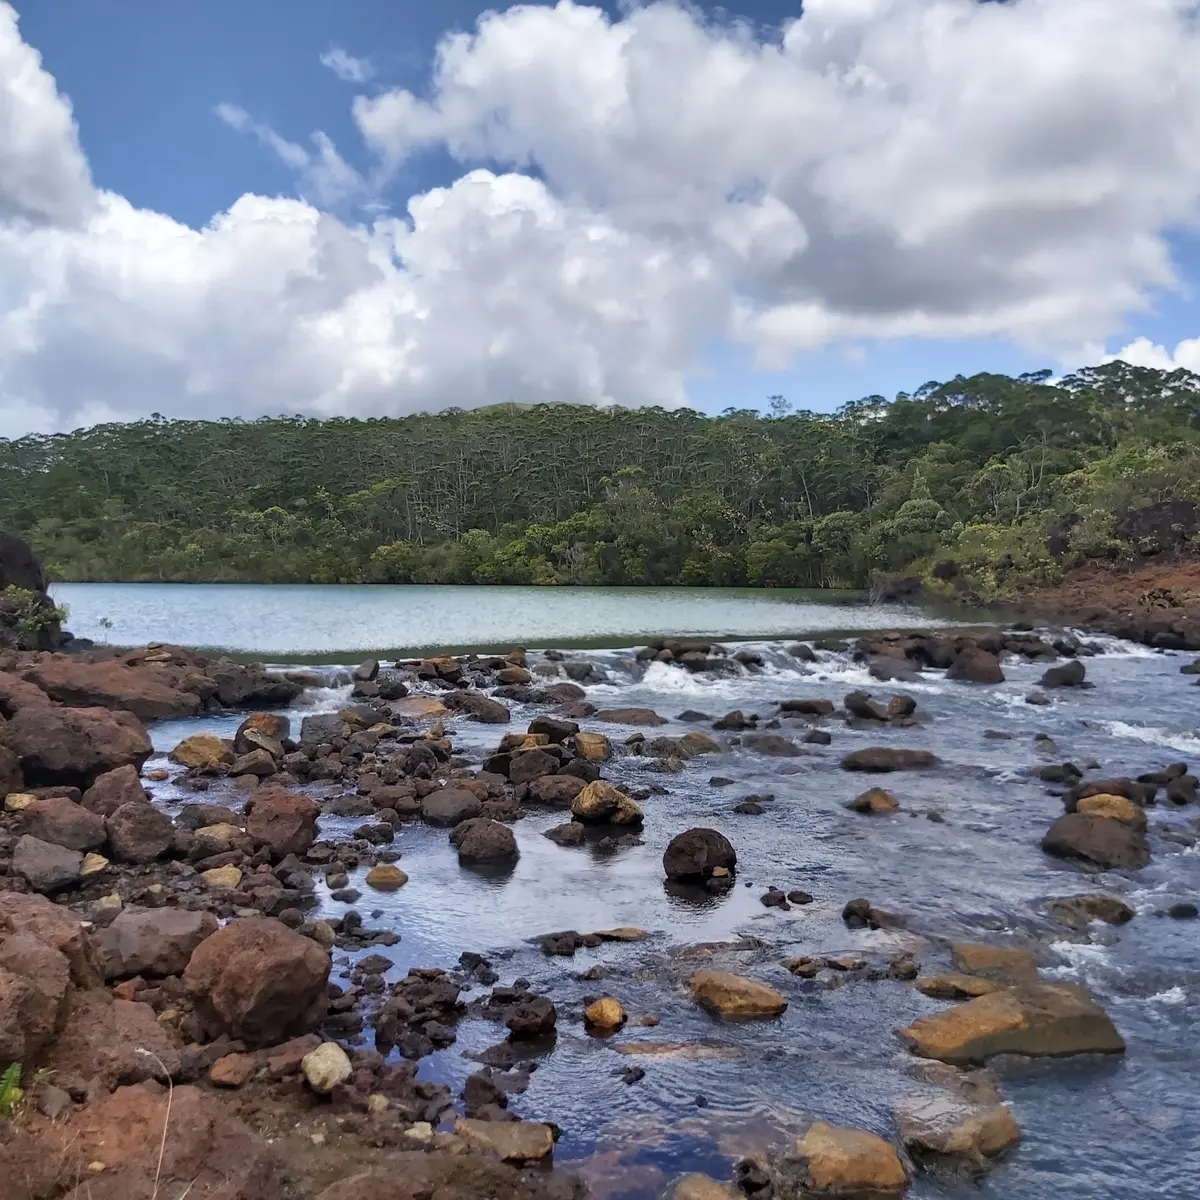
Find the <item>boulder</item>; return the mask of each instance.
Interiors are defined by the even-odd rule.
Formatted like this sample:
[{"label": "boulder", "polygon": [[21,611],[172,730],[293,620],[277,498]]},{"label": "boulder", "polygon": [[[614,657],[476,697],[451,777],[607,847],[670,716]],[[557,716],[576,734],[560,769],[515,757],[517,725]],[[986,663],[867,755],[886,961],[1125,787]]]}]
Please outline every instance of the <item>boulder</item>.
[{"label": "boulder", "polygon": [[994,684],[1004,682],[1005,677],[998,657],[990,652],[977,648],[968,648],[960,652],[947,671],[946,678],[952,680],[986,684]]},{"label": "boulder", "polygon": [[482,802],[474,793],[463,788],[451,785],[431,792],[421,801],[421,817],[427,824],[443,827],[452,827],[465,820],[479,817],[482,813]]},{"label": "boulder", "polygon": [[328,1095],[339,1085],[348,1081],[354,1072],[350,1058],[336,1042],[325,1042],[304,1056],[301,1061],[301,1071],[312,1090],[321,1095]]},{"label": "boulder", "polygon": [[608,762],[611,758],[613,753],[611,741],[604,735],[599,733],[579,731],[574,736],[574,744],[576,755],[585,760],[597,762]]},{"label": "boulder", "polygon": [[914,1096],[901,1099],[894,1111],[895,1126],[905,1147],[918,1161],[947,1160],[975,1172],[987,1169],[992,1159],[1020,1143],[1023,1132],[1006,1104],[1000,1103],[974,1103],[964,1097],[946,1096]]},{"label": "boulder", "polygon": [[231,922],[200,944],[191,957],[183,979],[194,1000],[198,1014],[213,1037],[223,1033],[259,1045],[272,1045],[309,1030],[323,1017],[326,1005],[326,987],[331,965],[330,956],[315,943],[272,918],[250,918]]},{"label": "boulder", "polygon": [[469,691],[458,693],[457,709],[466,713],[475,721],[488,724],[508,724],[511,719],[511,712],[504,704],[480,692]]},{"label": "boulder", "polygon": [[585,780],[573,775],[549,775],[533,780],[527,787],[525,802],[529,804],[539,804],[554,808],[567,809],[585,786]]},{"label": "boulder", "polygon": [[554,1145],[554,1131],[549,1125],[527,1121],[489,1121],[460,1117],[455,1124],[455,1134],[470,1148],[491,1154],[505,1162],[517,1164],[542,1161],[552,1156]]},{"label": "boulder", "polygon": [[103,817],[110,816],[125,803],[137,802],[146,803],[149,798],[141,782],[137,769],[131,765],[126,765],[100,775],[82,795],[81,803],[84,808]]},{"label": "boulder", "polygon": [[576,821],[572,821],[546,830],[544,836],[559,846],[568,847],[574,847],[582,845],[586,841],[587,831],[586,826]]},{"label": "boulder", "polygon": [[872,699],[868,693],[860,691],[855,691],[846,695],[843,701],[844,708],[854,717],[868,721],[886,722],[890,720],[890,714],[887,706]]},{"label": "boulder", "polygon": [[163,1068],[173,1078],[177,1078],[181,1067],[179,1053],[171,1034],[149,1005],[116,998],[103,987],[69,992],[60,1032],[47,1051],[44,1065],[61,1078],[98,1079],[105,1088],[156,1078],[163,1082]]},{"label": "boulder", "polygon": [[730,872],[735,871],[737,860],[736,853],[732,845],[724,835],[715,830],[707,828],[693,828],[677,835],[672,839],[663,855],[663,867],[668,880],[706,882],[712,875],[718,867]]},{"label": "boulder", "polygon": [[15,793],[19,793],[24,786],[23,774],[18,756],[12,751],[0,745],[0,798]]},{"label": "boulder", "polygon": [[302,683],[268,671],[263,664],[241,664],[226,657],[206,664],[205,673],[216,686],[216,696],[225,707],[259,707],[264,708],[285,707],[297,698],[305,687]]},{"label": "boulder", "polygon": [[939,975],[922,977],[916,981],[916,989],[932,999],[958,1001],[971,999],[1005,989],[1009,984],[984,977],[957,973],[948,973]]},{"label": "boulder", "polygon": [[219,922],[210,912],[172,908],[143,910],[124,908],[111,923],[94,934],[93,939],[106,980],[136,976],[158,977],[183,974],[194,950],[219,929]]},{"label": "boulder", "polygon": [[243,753],[255,747],[258,743],[250,738],[254,735],[261,735],[278,744],[290,737],[290,719],[283,715],[271,712],[256,712],[247,717],[240,725],[233,739],[236,752]]},{"label": "boulder", "polygon": [[1148,825],[1145,811],[1137,804],[1126,797],[1106,794],[1083,796],[1076,801],[1075,812],[1090,814],[1121,822],[1139,831],[1144,831]]},{"label": "boulder", "polygon": [[162,682],[152,667],[133,668],[115,657],[90,662],[75,656],[47,655],[28,665],[22,673],[24,679],[35,684],[54,700],[72,708],[121,710],[132,714],[140,721],[172,720],[197,715],[201,708],[201,699],[196,695],[175,689]]},{"label": "boulder", "polygon": [[780,707],[782,712],[808,716],[821,717],[831,716],[836,709],[833,701],[823,698],[815,698],[813,699],[788,699],[781,702]]},{"label": "boulder", "polygon": [[457,848],[459,861],[463,863],[490,864],[515,862],[520,855],[515,837],[508,827],[494,820],[481,817],[463,821],[452,829],[449,840]]},{"label": "boulder", "polygon": [[148,734],[137,718],[127,712],[116,712],[101,708],[45,708],[22,708],[0,727],[0,744],[20,757],[26,786],[68,785],[87,789],[100,775],[124,765],[132,765],[139,769],[153,750]]},{"label": "boulder", "polygon": [[1053,919],[1072,928],[1083,929],[1093,920],[1099,920],[1111,925],[1122,925],[1133,919],[1136,911],[1127,903],[1118,897],[1100,894],[1056,898],[1048,901],[1045,907],[1047,914]]},{"label": "boulder", "polygon": [[556,774],[561,765],[560,759],[547,751],[537,748],[513,753],[508,773],[510,781],[515,784],[527,783],[537,778]]},{"label": "boulder", "polygon": [[994,1056],[1009,1053],[1034,1057],[1100,1053],[1122,1053],[1126,1045],[1105,1012],[1083,988],[1066,984],[1029,984],[994,992],[931,1015],[920,1017],[899,1034],[914,1055],[956,1064],[983,1062]]},{"label": "boulder", "polygon": [[639,805],[623,792],[602,780],[596,780],[583,788],[572,803],[571,811],[574,819],[586,824],[639,825],[644,821],[644,814]]},{"label": "boulder", "polygon": [[805,753],[792,740],[782,735],[773,733],[755,733],[744,735],[741,743],[751,750],[764,755],[779,757],[796,757]]},{"label": "boulder", "polygon": [[365,880],[367,886],[377,891],[389,892],[398,890],[408,882],[409,876],[399,868],[392,864],[380,864],[368,870]]},{"label": "boulder", "polygon": [[900,1195],[906,1188],[908,1180],[906,1169],[895,1147],[881,1137],[864,1130],[838,1127],[819,1121],[813,1123],[786,1154],[769,1156],[769,1167],[774,1185],[774,1195],[782,1197],[883,1197]]},{"label": "boulder", "polygon": [[12,858],[12,868],[15,874],[24,879],[37,892],[49,894],[66,888],[79,881],[83,857],[79,852],[23,834],[18,840]]},{"label": "boulder", "polygon": [[871,815],[881,815],[894,813],[900,809],[899,802],[895,796],[884,788],[872,787],[847,803],[846,807],[853,812]]},{"label": "boulder", "polygon": [[149,863],[166,854],[172,847],[175,831],[171,819],[149,803],[134,801],[121,806],[106,821],[109,846],[113,857],[118,861],[130,863]]},{"label": "boulder", "polygon": [[533,996],[518,1001],[509,1011],[506,1017],[506,1025],[514,1039],[529,1039],[547,1036],[555,1030],[557,1019],[557,1009],[551,1000],[544,996]]},{"label": "boulder", "polygon": [[279,768],[279,759],[283,755],[275,755],[265,748],[257,748],[237,757],[229,767],[229,774],[234,777],[243,776],[254,776],[260,779],[265,779],[277,773]]},{"label": "boulder", "polygon": [[83,922],[68,909],[53,903],[42,896],[0,891],[0,933],[9,936],[29,934],[60,952],[68,962],[72,982],[78,987],[88,987],[100,981],[97,961]]},{"label": "boulder", "polygon": [[787,1008],[787,1000],[772,987],[759,981],[723,971],[701,970],[693,973],[687,981],[692,1000],[716,1015],[737,1019],[772,1017],[782,1014]]},{"label": "boulder", "polygon": [[844,770],[871,773],[881,773],[928,768],[937,765],[938,759],[930,751],[881,747],[868,747],[848,753],[841,761],[841,766]]},{"label": "boulder", "polygon": [[619,1001],[612,997],[603,997],[587,1005],[584,1011],[584,1022],[589,1029],[599,1033],[609,1034],[619,1029],[625,1024],[626,1016],[624,1008]]},{"label": "boulder", "polygon": [[1065,814],[1052,825],[1041,842],[1043,851],[1055,857],[1081,861],[1103,869],[1139,869],[1147,865],[1151,854],[1145,836],[1140,830],[1103,816],[1077,812]]},{"label": "boulder", "polygon": [[528,726],[528,734],[536,739],[545,738],[544,744],[560,744],[575,736],[579,731],[579,726],[577,722],[548,716],[538,716]]},{"label": "boulder", "polygon": [[310,797],[276,788],[254,793],[245,827],[245,833],[256,842],[267,847],[274,858],[281,859],[290,854],[303,855],[310,849],[317,837],[317,820],[320,810]]},{"label": "boulder", "polygon": [[71,981],[69,963],[62,953],[30,932],[7,936],[0,944],[0,1062],[27,1062],[51,1041],[61,1026]]},{"label": "boulder", "polygon": [[106,837],[105,820],[98,815],[64,797],[49,797],[36,800],[21,811],[21,827],[24,832],[40,840],[81,852],[93,850],[102,846]]},{"label": "boulder", "polygon": [[1007,983],[1017,983],[1032,982],[1038,978],[1037,954],[1029,950],[975,943],[956,943],[951,948],[952,958],[956,969],[961,972]]},{"label": "boulder", "polygon": [[594,714],[594,719],[609,723],[643,727],[665,725],[668,721],[652,710],[645,708],[615,708],[600,710]]},{"label": "boulder", "polygon": [[171,761],[190,769],[204,768],[231,761],[232,757],[231,751],[223,739],[212,733],[202,733],[186,737],[171,750],[168,756]]},{"label": "boulder", "polygon": [[670,1200],[741,1200],[742,1193],[730,1184],[721,1183],[709,1176],[697,1173],[692,1173],[684,1176],[675,1183],[670,1195]]},{"label": "boulder", "polygon": [[1082,661],[1075,659],[1060,665],[1052,667],[1046,670],[1041,679],[1041,686],[1045,688],[1061,688],[1082,686],[1086,680],[1086,670]]}]

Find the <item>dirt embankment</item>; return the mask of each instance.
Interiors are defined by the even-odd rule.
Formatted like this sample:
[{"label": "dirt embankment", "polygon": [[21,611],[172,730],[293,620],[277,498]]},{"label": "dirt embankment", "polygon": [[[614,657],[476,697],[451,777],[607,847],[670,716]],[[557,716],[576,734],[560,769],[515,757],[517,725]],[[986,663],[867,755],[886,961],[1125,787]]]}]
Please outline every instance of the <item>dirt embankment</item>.
[{"label": "dirt embankment", "polygon": [[1159,648],[1200,651],[1200,561],[1177,561],[1127,569],[1104,564],[1089,564],[1070,572],[1060,585],[1024,596],[1022,606],[1028,611],[1050,619],[1098,630]]}]

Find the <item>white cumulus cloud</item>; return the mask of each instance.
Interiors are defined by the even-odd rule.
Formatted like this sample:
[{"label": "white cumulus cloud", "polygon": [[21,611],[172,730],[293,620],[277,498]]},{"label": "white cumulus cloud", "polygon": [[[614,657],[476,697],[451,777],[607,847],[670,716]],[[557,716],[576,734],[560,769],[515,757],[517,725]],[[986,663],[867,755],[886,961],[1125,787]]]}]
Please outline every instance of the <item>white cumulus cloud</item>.
[{"label": "white cumulus cloud", "polygon": [[[651,2],[618,20],[571,0],[486,14],[473,32],[445,38],[426,94],[394,90],[354,100],[356,122],[383,176],[428,147],[442,147],[463,164],[460,179],[408,199],[403,216],[355,223],[328,212],[365,185],[322,133],[300,146],[229,103],[216,111],[231,128],[259,140],[296,173],[299,199],[246,196],[196,230],[93,186],[68,102],[20,34],[13,9],[0,0],[0,436],[142,415],[379,414],[511,400],[674,405],[686,400],[686,379],[713,340],[740,339],[770,366],[817,345],[859,346],[880,338],[1003,337],[1053,353],[1107,339],[1176,277],[1166,235],[1200,217],[1200,34],[1192,0],[806,0],[804,14],[768,39],[746,26],[711,23],[675,3]],[[1134,343],[1127,351],[1184,362],[1196,344],[1167,349]],[[344,75],[355,69],[331,51],[326,65]]]}]

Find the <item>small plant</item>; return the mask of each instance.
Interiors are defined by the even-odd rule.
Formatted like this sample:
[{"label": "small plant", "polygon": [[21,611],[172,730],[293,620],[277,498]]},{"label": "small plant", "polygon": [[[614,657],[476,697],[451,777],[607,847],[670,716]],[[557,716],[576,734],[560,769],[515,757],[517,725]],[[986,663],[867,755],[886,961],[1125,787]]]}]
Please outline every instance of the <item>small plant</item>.
[{"label": "small plant", "polygon": [[97,623],[104,632],[103,644],[108,645],[108,636],[114,627],[114,621],[108,616],[100,617]]},{"label": "small plant", "polygon": [[6,626],[14,632],[21,649],[37,649],[44,631],[56,624],[64,623],[69,615],[66,606],[57,605],[29,590],[10,585],[0,592],[0,626]]},{"label": "small plant", "polygon": [[0,1116],[11,1117],[15,1116],[19,1109],[24,1094],[20,1084],[22,1072],[22,1063],[14,1062],[8,1067],[0,1078]]}]

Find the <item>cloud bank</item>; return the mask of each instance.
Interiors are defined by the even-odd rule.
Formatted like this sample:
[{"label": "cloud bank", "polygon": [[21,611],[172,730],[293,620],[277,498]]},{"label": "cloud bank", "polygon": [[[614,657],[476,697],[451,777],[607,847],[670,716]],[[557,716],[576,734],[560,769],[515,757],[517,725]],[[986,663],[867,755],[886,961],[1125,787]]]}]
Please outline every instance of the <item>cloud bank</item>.
[{"label": "cloud bank", "polygon": [[[1178,286],[1165,235],[1200,217],[1200,34],[1193,0],[806,0],[804,16],[769,37],[746,26],[709,23],[674,3],[653,3],[617,20],[570,0],[485,15],[474,32],[444,39],[425,95],[395,89],[355,99],[354,115],[382,179],[427,148],[447,148],[465,172],[451,184],[409,198],[404,215],[353,222],[328,212],[361,182],[321,134],[310,149],[284,140],[231,105],[220,110],[225,122],[263,141],[298,172],[298,199],[246,195],[198,231],[93,186],[68,103],[20,35],[15,10],[0,0],[0,436],[148,414],[226,416],[279,412],[372,415],[510,400],[673,405],[686,400],[686,378],[715,339],[743,342],[769,367],[813,347],[881,338],[1002,337],[1053,356],[1110,337],[1160,289]],[[1171,350],[1134,343],[1129,352],[1194,362],[1195,342]],[[327,65],[352,83],[362,71],[331,52]]]}]

